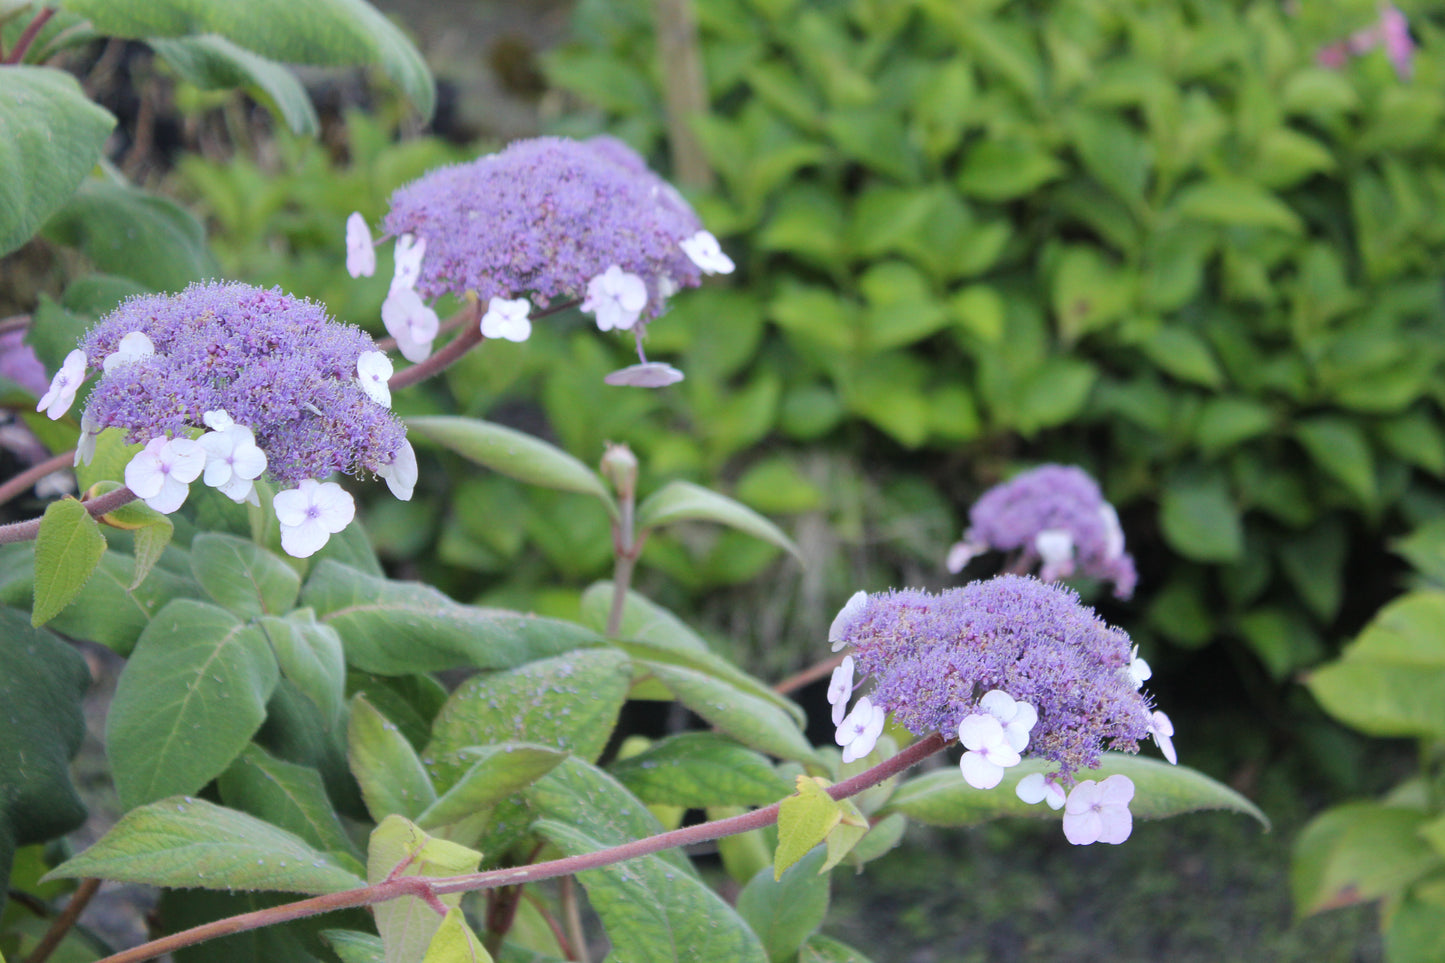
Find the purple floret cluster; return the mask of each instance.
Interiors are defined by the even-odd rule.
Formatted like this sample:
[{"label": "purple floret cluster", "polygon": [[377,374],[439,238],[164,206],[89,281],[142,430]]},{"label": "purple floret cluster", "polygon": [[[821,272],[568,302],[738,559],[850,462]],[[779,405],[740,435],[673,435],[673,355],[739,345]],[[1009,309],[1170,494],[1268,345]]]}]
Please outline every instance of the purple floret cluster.
[{"label": "purple floret cluster", "polygon": [[425,297],[474,292],[483,305],[492,298],[528,297],[541,308],[554,299],[581,299],[587,292],[589,282],[615,265],[646,282],[648,298],[642,317],[656,317],[673,289],[700,284],[701,271],[678,245],[701,229],[700,220],[676,190],[648,169],[643,159],[618,139],[603,137],[584,142],[551,137],[518,141],[502,151],[471,162],[438,169],[396,191],[382,226],[391,236],[411,235],[426,242],[426,254],[415,289]]},{"label": "purple floret cluster", "polygon": [[1071,785],[1075,771],[1097,767],[1104,748],[1132,753],[1151,732],[1151,705],[1130,674],[1131,653],[1129,636],[1099,619],[1072,590],[1025,576],[1007,575],[934,594],[912,589],[873,594],[841,627],[838,643],[851,646],[859,675],[876,681],[870,699],[917,736],[937,732],[953,739],[965,717],[981,712],[980,698],[996,688],[1038,711],[1026,754],[1058,762],[1064,782]]},{"label": "purple floret cluster", "polygon": [[106,372],[91,392],[83,417],[95,428],[126,428],[131,444],[203,428],[203,413],[224,409],[237,424],[250,428],[267,459],[269,473],[282,484],[325,478],[334,471],[353,474],[391,464],[405,444],[405,427],[390,411],[370,398],[356,379],[360,355],[377,350],[370,337],[358,328],[332,321],[321,306],[286,294],[237,283],[194,284],[178,295],[143,295],[124,302],[87,334],[80,344],[90,367],[98,371],[128,333],[140,331],[154,344],[154,353]]},{"label": "purple floret cluster", "polygon": [[[1025,472],[986,491],[969,510],[969,528],[950,554],[949,569],[959,571],[971,556],[990,550],[1019,553],[1016,565],[1024,571],[1043,561],[1046,569],[1040,575],[1047,580],[1081,575],[1113,582],[1116,597],[1130,598],[1138,578],[1133,559],[1125,550],[1117,513],[1103,497],[1097,482],[1079,467],[1047,464]],[[1041,533],[1054,535],[1070,548],[1062,561],[1042,557],[1040,545],[1049,546],[1048,535],[1041,541]]]}]

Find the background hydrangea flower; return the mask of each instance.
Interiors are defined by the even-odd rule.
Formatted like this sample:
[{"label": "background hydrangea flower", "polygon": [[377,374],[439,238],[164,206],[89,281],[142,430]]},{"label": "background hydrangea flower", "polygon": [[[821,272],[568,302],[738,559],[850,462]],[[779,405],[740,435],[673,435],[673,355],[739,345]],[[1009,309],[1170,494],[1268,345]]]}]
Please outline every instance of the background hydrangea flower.
[{"label": "background hydrangea flower", "polygon": [[1027,731],[1027,754],[1058,762],[1066,783],[1078,769],[1095,767],[1104,748],[1136,752],[1139,741],[1151,735],[1151,702],[1133,686],[1127,669],[1132,658],[1128,635],[1104,623],[1069,589],[1025,576],[1007,575],[934,595],[920,590],[893,591],[848,601],[834,633],[842,644],[851,646],[859,677],[874,679],[871,700],[917,736],[937,732],[951,738],[966,718],[982,714],[1004,727],[982,702],[986,693],[1002,689],[1018,706],[1029,704],[1038,718]]},{"label": "background hydrangea flower", "polygon": [[1096,482],[1079,467],[1048,464],[1025,472],[985,492],[971,507],[965,539],[951,548],[947,564],[950,571],[959,572],[973,556],[989,550],[1019,553],[1018,565],[1026,569],[1043,562],[1041,577],[1048,581],[1077,574],[1113,582],[1116,597],[1130,598],[1138,578],[1132,557],[1124,551],[1123,535],[1115,508],[1105,501]]},{"label": "background hydrangea flower", "polygon": [[415,289],[426,298],[474,292],[478,299],[530,297],[534,305],[545,308],[555,299],[579,299],[586,295],[589,283],[613,265],[645,282],[646,299],[640,311],[643,320],[656,316],[664,308],[663,279],[676,288],[699,285],[702,272],[680,245],[702,229],[697,216],[674,189],[650,170],[636,153],[616,139],[600,138],[585,142],[549,137],[518,141],[498,153],[434,171],[395,192],[382,226],[391,235],[411,234],[427,244]]},{"label": "background hydrangea flower", "polygon": [[328,476],[333,472],[356,474],[393,461],[405,440],[405,427],[390,411],[372,399],[357,380],[359,358],[377,349],[369,336],[357,328],[331,321],[321,306],[285,294],[235,283],[196,284],[177,295],[145,295],[124,302],[86,335],[80,347],[94,369],[132,332],[143,332],[153,345],[155,352],[105,373],[90,393],[83,421],[96,429],[123,427],[131,443],[184,434],[204,426],[205,412],[225,410],[236,425],[248,428],[267,460],[269,474],[284,485]]}]

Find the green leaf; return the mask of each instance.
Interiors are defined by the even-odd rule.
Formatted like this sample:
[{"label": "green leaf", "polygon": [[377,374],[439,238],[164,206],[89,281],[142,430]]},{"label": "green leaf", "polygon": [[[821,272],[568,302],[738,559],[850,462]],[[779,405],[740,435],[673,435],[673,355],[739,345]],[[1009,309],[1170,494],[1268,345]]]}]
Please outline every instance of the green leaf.
[{"label": "green leaf", "polygon": [[1423,843],[1419,831],[1429,818],[1425,813],[1405,807],[1391,807],[1375,802],[1358,802],[1335,807],[1319,816],[1303,829],[1296,841],[1291,881],[1297,911],[1302,915],[1398,895],[1407,885],[1445,864],[1438,852]]},{"label": "green leaf", "polygon": [[358,694],[352,698],[348,738],[348,759],[351,771],[359,783],[368,812],[377,823],[392,815],[414,819],[436,801],[437,795],[420,757],[396,726],[371,705],[363,695]]},{"label": "green leaf", "polygon": [[596,760],[605,746],[632,680],[628,657],[612,649],[583,649],[548,659],[532,662],[515,669],[470,679],[455,691],[434,722],[432,741],[424,753],[437,786],[449,790],[474,762],[468,747],[511,742],[533,743],[568,750],[587,760]]},{"label": "green leaf", "polygon": [[[968,786],[952,767],[904,781],[880,813],[900,812],[917,821],[936,826],[968,826],[1007,816],[1055,819],[1061,815],[1041,805],[1027,805],[1017,798],[1015,791],[1019,779],[1030,774],[1056,771],[1057,765],[1047,760],[1030,757],[1006,771],[999,787],[984,792]],[[1252,816],[1267,830],[1270,821],[1252,802],[1228,787],[1188,767],[1170,765],[1165,762],[1118,753],[1104,753],[1100,769],[1080,772],[1080,778],[1102,780],[1113,774],[1124,774],[1134,782],[1136,793],[1129,807],[1136,819],[1159,819],[1199,810],[1222,809]]]},{"label": "green leaf", "polygon": [[328,946],[333,950],[343,963],[386,963],[381,938],[373,934],[352,930],[328,929],[322,931],[320,935]]},{"label": "green leaf", "polygon": [[80,248],[99,270],[137,281],[156,291],[179,291],[193,281],[220,275],[221,271],[206,245],[204,228],[187,210],[168,199],[106,180],[93,179],[85,183],[45,226],[44,235],[54,242]]},{"label": "green leaf", "polygon": [[1144,352],[1160,369],[1179,380],[1212,388],[1218,388],[1223,383],[1223,374],[1206,342],[1188,330],[1177,326],[1166,326],[1161,328],[1142,345]]},{"label": "green leaf", "polygon": [[222,37],[202,35],[177,39],[149,39],[150,46],[185,81],[205,90],[244,88],[259,100],[269,104],[295,134],[311,137],[320,131],[319,120],[304,86],[288,68],[237,45]]},{"label": "green leaf", "polygon": [[[446,840],[433,838],[399,815],[389,815],[371,833],[366,880],[372,885],[394,876],[421,877],[443,877],[475,872],[482,858],[480,853]],[[440,925],[435,910],[418,896],[405,896],[378,904],[373,908],[377,929],[382,939],[387,963],[413,963],[421,957]],[[437,897],[450,911],[458,908],[462,893],[453,893]]]},{"label": "green leaf", "polygon": [[178,576],[164,567],[153,570],[143,583],[135,585],[136,562],[133,558],[113,551],[106,551],[91,579],[85,585],[73,603],[51,621],[52,629],[71,637],[97,642],[123,655],[129,655],[141,633],[155,615],[170,601],[179,597],[199,597],[200,589],[188,578]]},{"label": "green leaf", "polygon": [[170,795],[195,792],[226,769],[255,734],[266,717],[266,703],[278,679],[277,663],[260,629],[244,624],[220,607],[187,599],[171,601],[142,633],[118,683],[107,726],[106,744],[122,806],[128,809]]},{"label": "green leaf", "polygon": [[616,504],[604,481],[596,472],[568,453],[531,435],[477,419],[449,416],[429,416],[407,419],[407,426],[412,436],[431,440],[478,464],[526,483],[544,487],[590,495],[599,499],[613,518],[619,517]]},{"label": "green leaf", "polygon": [[92,846],[53,870],[46,879],[92,877],[166,887],[226,890],[265,890],[314,894],[331,893],[365,886],[365,882],[323,852],[318,851],[293,834],[254,817],[203,800],[177,796],[145,804],[129,812]]},{"label": "green leaf", "polygon": [[1310,673],[1304,682],[1326,712],[1344,722],[1371,735],[1445,738],[1445,627],[1445,592],[1433,589],[1412,592],[1386,605],[1335,661]]},{"label": "green leaf", "polygon": [[142,501],[133,501],[101,516],[99,520],[106,525],[131,532],[133,545],[134,571],[133,581],[126,589],[133,590],[139,587],[161,557],[174,536],[174,523],[165,515],[151,508]]},{"label": "green leaf", "polygon": [[86,809],[71,781],[69,760],[79,749],[85,733],[82,700],[91,683],[90,670],[80,653],[48,631],[32,628],[23,612],[0,606],[0,705],[5,709],[6,724],[0,727],[0,894],[7,893],[13,856],[18,847],[49,841],[79,827],[86,819]]},{"label": "green leaf", "polygon": [[777,774],[766,758],[719,734],[695,732],[669,736],[641,753],[613,763],[608,771],[648,805],[672,805],[689,808],[725,805],[754,806],[767,805],[790,794],[789,783]]},{"label": "green leaf", "polygon": [[780,879],[785,872],[826,839],[843,820],[845,815],[843,806],[826,792],[820,780],[800,774],[796,779],[797,792],[780,802],[778,820],[778,843],[771,872],[775,879]]},{"label": "green leaf", "polygon": [[813,934],[804,943],[798,956],[798,963],[873,963],[868,958],[855,949],[837,940],[818,934]]},{"label": "green leaf", "polygon": [[831,878],[822,870],[826,852],[818,847],[776,878],[770,869],[764,868],[743,888],[736,901],[737,911],[758,936],[773,963],[795,958],[803,942],[822,925],[828,910]]},{"label": "green leaf", "polygon": [[1181,191],[1175,201],[1175,208],[1180,216],[1198,221],[1236,227],[1271,228],[1294,234],[1302,233],[1303,223],[1294,211],[1271,192],[1249,181],[1203,181]]},{"label": "green leaf", "polygon": [[1391,547],[1394,552],[1402,556],[1414,567],[1433,582],[1445,585],[1445,518],[1436,518],[1425,523],[1405,537],[1394,542]]},{"label": "green leaf", "polygon": [[0,258],[26,243],[40,225],[66,202],[95,164],[116,120],[109,112],[90,101],[72,75],[48,67],[0,66],[0,165]]},{"label": "green leaf", "polygon": [[461,910],[453,907],[447,913],[427,947],[421,963],[493,963],[493,958],[468,925]]},{"label": "green leaf", "polygon": [[131,39],[217,34],[259,55],[276,61],[324,66],[379,66],[426,118],[430,118],[435,106],[435,85],[421,55],[400,30],[365,0],[249,0],[241,5],[222,0],[65,0],[63,6],[88,18],[99,33]]},{"label": "green leaf", "polygon": [[791,719],[795,728],[806,726],[807,716],[799,706],[761,681],[739,669],[731,662],[714,654],[709,650],[685,650],[668,640],[660,642],[617,640],[614,644],[638,660],[675,666],[719,679],[753,700],[771,705]]},{"label": "green leaf", "polygon": [[[677,651],[710,652],[708,644],[677,616],[636,592],[629,590],[624,605],[618,636]],[[601,581],[593,584],[584,592],[581,601],[581,621],[598,632],[604,632],[615,588],[611,581]]]},{"label": "green leaf", "polygon": [[217,780],[221,796],[227,805],[294,834],[312,847],[335,854],[359,855],[342,825],[328,797],[319,772],[315,769],[274,758],[252,743]]},{"label": "green leaf", "polygon": [[731,527],[777,546],[789,552],[802,562],[802,555],[789,537],[770,521],[740,503],[703,487],[675,479],[645,499],[637,509],[636,523],[639,530],[654,528],[684,520],[710,521]]},{"label": "green leaf", "polygon": [[[684,857],[670,850],[578,874],[592,906],[604,923],[614,959],[638,963],[764,963],[768,958],[757,937],[731,907],[697,877]],[[643,805],[603,773],[573,757],[528,790],[529,802],[543,817],[533,828],[568,855],[581,855],[653,835],[662,829]]]},{"label": "green leaf", "polygon": [[512,794],[530,785],[553,768],[566,757],[566,753],[542,746],[519,743],[505,743],[470,748],[462,751],[465,756],[476,760],[448,791],[425,810],[416,820],[423,829],[439,829],[484,813]]},{"label": "green leaf", "polygon": [[1374,458],[1362,427],[1358,422],[1332,416],[1321,416],[1297,423],[1295,436],[1321,470],[1341,483],[1366,506],[1374,506],[1378,496],[1375,478]]},{"label": "green leaf", "polygon": [[106,549],[106,542],[98,523],[78,500],[68,497],[48,505],[42,518],[35,544],[34,606],[31,619],[32,625],[37,627],[49,621],[76,598],[95,571]]},{"label": "green leaf", "polygon": [[591,644],[602,644],[602,638],[573,623],[456,603],[434,588],[420,583],[394,581],[369,575],[329,560],[315,566],[303,589],[301,603],[314,608],[320,621],[334,629],[344,641],[350,666],[386,676],[435,671],[467,666],[488,669],[505,668]]},{"label": "green leaf", "polygon": [[1204,562],[1233,562],[1243,552],[1243,534],[1240,514],[1223,479],[1216,476],[1195,477],[1181,476],[1166,487],[1161,498],[1160,523],[1165,539],[1171,547],[1185,557]]},{"label": "green leaf", "polygon": [[1268,407],[1256,401],[1245,398],[1222,396],[1208,399],[1202,405],[1195,428],[1197,442],[1205,457],[1213,457],[1243,442],[1268,432],[1273,426],[1274,416]]},{"label": "green leaf", "polygon": [[[815,761],[813,748],[790,713],[777,704],[781,698],[718,657],[662,651],[641,643],[619,642],[618,647],[629,653],[637,664],[652,675],[685,706],[719,729],[746,745],[782,758],[806,762]],[[731,672],[719,671],[719,662]]]},{"label": "green leaf", "polygon": [[257,623],[266,637],[276,658],[282,678],[287,679],[312,701],[334,728],[338,728],[344,708],[346,677],[345,659],[341,639],[332,628],[316,623],[311,609],[300,609],[285,617],[263,616]]},{"label": "green leaf", "polygon": [[293,607],[300,589],[300,578],[294,569],[279,557],[247,540],[223,533],[206,532],[196,536],[191,542],[191,559],[194,576],[203,589],[215,602],[242,618],[284,613]]},{"label": "green leaf", "polygon": [[977,142],[966,152],[958,177],[957,184],[962,193],[988,201],[1004,201],[1031,194],[1043,185],[1066,173],[1063,164],[1044,148],[1020,141],[989,138]]}]

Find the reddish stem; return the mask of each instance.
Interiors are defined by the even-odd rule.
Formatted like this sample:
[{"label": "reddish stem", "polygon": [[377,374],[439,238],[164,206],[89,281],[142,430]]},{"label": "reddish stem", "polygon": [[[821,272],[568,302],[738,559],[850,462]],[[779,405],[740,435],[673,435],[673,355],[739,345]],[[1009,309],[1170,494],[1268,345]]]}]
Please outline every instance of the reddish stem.
[{"label": "reddish stem", "polygon": [[39,480],[53,473],[74,466],[74,450],[52,457],[31,467],[0,484],[0,505],[5,503],[34,486]]},{"label": "reddish stem", "polygon": [[783,694],[787,694],[828,675],[841,664],[847,653],[840,652],[786,678],[773,686],[774,691]]},{"label": "reddish stem", "polygon": [[[778,819],[779,803],[733,817],[687,827],[599,851],[518,868],[508,868],[447,878],[427,879],[427,890],[435,895],[490,889],[570,875],[668,849],[698,843],[771,825]],[[204,924],[104,958],[100,963],[136,963],[204,941],[337,910],[375,904],[417,892],[416,877],[404,877],[357,889],[316,897]],[[935,732],[867,771],[826,789],[835,800],[850,797],[884,781],[944,748],[949,742]]]},{"label": "reddish stem", "polygon": [[48,21],[55,14],[55,9],[47,7],[41,10],[26,28],[17,41],[16,46],[2,62],[6,64],[19,64],[40,31]]},{"label": "reddish stem", "polygon": [[[111,512],[137,498],[128,488],[123,487],[82,503],[91,516],[98,516]],[[37,518],[24,521],[11,523],[0,527],[0,544],[4,544],[32,540],[37,536],[42,519]]]},{"label": "reddish stem", "polygon": [[43,963],[59,945],[74,925],[85,908],[101,886],[101,879],[87,878],[82,880],[63,911],[54,920],[44,936],[23,963]]}]

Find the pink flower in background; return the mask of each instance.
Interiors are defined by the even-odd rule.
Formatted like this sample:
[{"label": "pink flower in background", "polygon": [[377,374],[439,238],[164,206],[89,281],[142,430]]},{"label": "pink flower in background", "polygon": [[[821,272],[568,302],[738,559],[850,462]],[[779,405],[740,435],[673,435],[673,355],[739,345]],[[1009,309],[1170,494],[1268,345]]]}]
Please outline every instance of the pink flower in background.
[{"label": "pink flower in background", "polygon": [[1378,23],[1355,32],[1345,39],[1321,48],[1316,55],[1318,65],[1331,69],[1343,69],[1351,56],[1360,56],[1383,45],[1386,54],[1401,81],[1409,80],[1413,72],[1413,56],[1415,45],[1410,35],[1408,20],[1397,7],[1387,4],[1382,6]]}]

